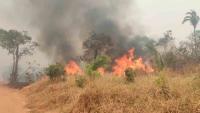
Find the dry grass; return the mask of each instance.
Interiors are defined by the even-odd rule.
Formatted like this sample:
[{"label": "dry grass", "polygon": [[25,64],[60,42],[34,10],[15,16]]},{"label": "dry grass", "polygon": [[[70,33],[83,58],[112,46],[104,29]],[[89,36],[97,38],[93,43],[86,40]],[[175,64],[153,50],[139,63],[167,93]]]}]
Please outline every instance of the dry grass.
[{"label": "dry grass", "polygon": [[195,87],[200,85],[200,79],[194,79],[197,75],[184,76],[176,75],[171,72],[167,71],[165,72],[161,72],[159,75],[165,76],[164,80],[166,82],[164,86],[155,82],[161,77],[154,75],[144,76],[140,76],[136,77],[134,83],[127,83],[124,78],[113,77],[107,76],[101,77],[94,80],[87,80],[87,85],[83,88],[78,88],[75,82],[75,77],[68,77],[66,81],[52,82],[45,78],[32,85],[25,88],[21,91],[28,97],[28,103],[27,107],[31,109],[31,113],[200,113],[200,87]]}]

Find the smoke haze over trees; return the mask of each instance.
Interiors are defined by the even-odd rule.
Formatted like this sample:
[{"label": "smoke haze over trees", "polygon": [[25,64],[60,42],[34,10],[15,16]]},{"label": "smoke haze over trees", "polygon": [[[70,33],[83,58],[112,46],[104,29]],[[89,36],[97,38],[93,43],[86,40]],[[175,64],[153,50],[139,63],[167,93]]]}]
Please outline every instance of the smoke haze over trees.
[{"label": "smoke haze over trees", "polygon": [[97,1],[89,0],[61,0],[57,1],[53,0],[16,0],[15,3],[16,8],[23,10],[23,15],[26,15],[29,20],[30,18],[30,26],[38,30],[39,34],[39,38],[38,39],[41,46],[41,50],[45,52],[49,55],[54,56],[54,59],[61,61],[66,61],[72,58],[74,58],[83,54],[82,44],[84,40],[91,36],[92,31],[98,34],[104,34],[112,38],[112,39],[116,45],[116,47],[120,48],[119,52],[124,52],[127,48],[126,43],[129,37],[134,36],[136,32],[140,31],[139,25],[136,23],[139,23],[135,21],[137,16],[132,15],[137,15],[134,1],[126,0],[101,0]]}]

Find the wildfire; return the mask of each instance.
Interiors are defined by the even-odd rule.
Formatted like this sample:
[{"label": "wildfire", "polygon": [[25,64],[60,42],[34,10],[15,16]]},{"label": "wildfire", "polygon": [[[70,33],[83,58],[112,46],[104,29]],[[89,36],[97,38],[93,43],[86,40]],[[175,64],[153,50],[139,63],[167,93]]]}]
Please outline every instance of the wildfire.
[{"label": "wildfire", "polygon": [[113,67],[113,74],[118,76],[122,76],[127,68],[132,68],[134,70],[138,70],[148,73],[154,72],[153,68],[151,66],[144,64],[143,59],[141,58],[139,58],[135,60],[134,56],[134,52],[135,50],[133,49],[131,49],[127,52],[129,53],[127,53],[121,57],[115,60],[115,64],[116,63]]},{"label": "wildfire", "polygon": [[69,61],[67,65],[65,67],[65,71],[67,75],[71,75],[82,74],[83,72],[81,68],[80,68],[76,62],[71,60],[72,61]]},{"label": "wildfire", "polygon": [[[115,64],[112,68],[113,71],[112,72],[113,75],[121,76],[124,75],[125,70],[128,68],[133,68],[131,69],[136,70],[141,72],[150,73],[154,72],[154,69],[149,65],[144,63],[142,58],[141,57],[137,59],[135,59],[134,54],[135,50],[134,49],[130,49],[127,53],[120,57],[115,60]],[[65,67],[65,71],[67,75],[76,75],[78,74],[82,75],[84,73],[77,63],[74,61],[72,60],[67,63]],[[99,67],[96,71],[97,71],[102,75],[106,74],[105,73],[105,69],[103,67]]]}]

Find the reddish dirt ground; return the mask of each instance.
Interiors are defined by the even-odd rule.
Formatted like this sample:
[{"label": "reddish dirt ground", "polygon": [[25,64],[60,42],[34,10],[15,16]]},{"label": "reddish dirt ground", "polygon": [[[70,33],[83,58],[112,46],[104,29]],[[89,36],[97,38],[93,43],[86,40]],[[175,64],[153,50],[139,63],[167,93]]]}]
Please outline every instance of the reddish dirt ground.
[{"label": "reddish dirt ground", "polygon": [[0,85],[0,113],[28,113],[28,109],[25,108],[25,99],[22,94],[20,94],[19,90],[15,89],[13,89],[5,85],[1,84]]}]

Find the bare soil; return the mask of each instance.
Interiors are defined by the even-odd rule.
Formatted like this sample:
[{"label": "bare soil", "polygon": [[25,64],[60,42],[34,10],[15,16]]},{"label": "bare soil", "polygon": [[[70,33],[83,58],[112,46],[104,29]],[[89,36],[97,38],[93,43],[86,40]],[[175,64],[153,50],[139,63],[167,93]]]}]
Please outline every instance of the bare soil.
[{"label": "bare soil", "polygon": [[25,108],[25,100],[24,96],[20,93],[20,90],[12,88],[6,85],[2,84],[0,84],[0,113],[28,113],[28,109]]}]

